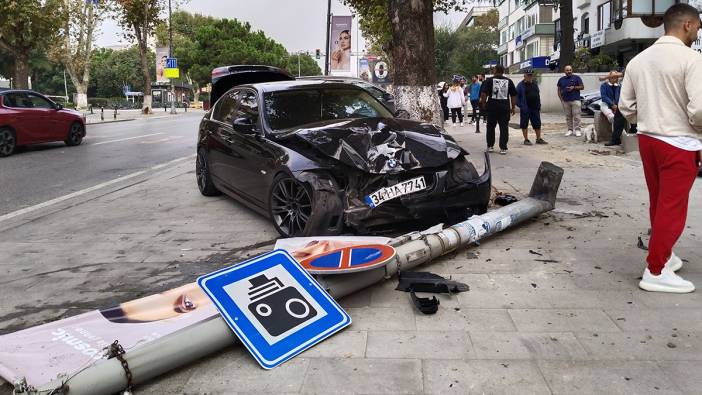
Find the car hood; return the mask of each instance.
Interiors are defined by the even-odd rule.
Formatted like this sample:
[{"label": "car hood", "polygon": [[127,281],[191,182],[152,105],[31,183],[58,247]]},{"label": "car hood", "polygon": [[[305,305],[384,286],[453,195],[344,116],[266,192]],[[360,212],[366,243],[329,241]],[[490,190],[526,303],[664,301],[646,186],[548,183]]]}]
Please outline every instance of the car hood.
[{"label": "car hood", "polygon": [[412,169],[438,167],[446,164],[460,155],[467,154],[452,138],[435,125],[407,120],[391,118],[362,118],[320,123],[296,130],[289,134],[301,139],[326,156],[369,173],[376,174],[393,173]]}]

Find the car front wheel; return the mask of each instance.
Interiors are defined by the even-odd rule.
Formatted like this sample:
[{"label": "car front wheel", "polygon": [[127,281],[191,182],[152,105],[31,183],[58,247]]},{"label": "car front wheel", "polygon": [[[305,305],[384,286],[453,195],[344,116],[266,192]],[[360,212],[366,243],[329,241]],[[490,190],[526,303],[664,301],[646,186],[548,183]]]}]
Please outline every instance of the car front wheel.
[{"label": "car front wheel", "polygon": [[68,135],[64,141],[67,146],[77,146],[81,144],[83,139],[85,135],[85,130],[83,125],[78,122],[75,122],[71,124]]},{"label": "car front wheel", "polygon": [[11,155],[14,151],[16,147],[16,138],[14,132],[8,128],[0,128],[0,157],[5,157]]}]

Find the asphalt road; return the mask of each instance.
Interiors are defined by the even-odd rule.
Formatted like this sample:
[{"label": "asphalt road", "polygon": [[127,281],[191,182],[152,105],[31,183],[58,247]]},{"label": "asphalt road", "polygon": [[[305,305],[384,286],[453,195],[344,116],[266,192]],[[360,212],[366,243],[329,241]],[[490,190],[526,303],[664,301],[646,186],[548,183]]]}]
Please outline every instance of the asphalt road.
[{"label": "asphalt road", "polygon": [[197,128],[203,112],[197,112],[163,117],[156,114],[155,118],[87,126],[86,137],[81,146],[68,147],[61,142],[22,147],[12,156],[0,159],[0,216],[9,213],[79,191],[165,163],[195,154]]}]

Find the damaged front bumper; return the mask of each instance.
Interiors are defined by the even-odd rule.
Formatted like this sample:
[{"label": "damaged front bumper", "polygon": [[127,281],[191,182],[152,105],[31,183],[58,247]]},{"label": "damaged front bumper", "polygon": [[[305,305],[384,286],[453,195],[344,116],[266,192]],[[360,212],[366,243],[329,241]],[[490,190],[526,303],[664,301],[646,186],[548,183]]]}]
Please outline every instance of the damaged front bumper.
[{"label": "damaged front bumper", "polygon": [[379,186],[367,184],[356,192],[347,187],[344,218],[347,225],[359,229],[366,229],[391,224],[423,219],[465,219],[471,215],[484,213],[489,202],[491,191],[491,172],[489,156],[485,154],[485,170],[479,177],[471,163],[464,159],[458,160],[440,169],[419,169],[405,172],[396,177],[388,176],[384,177],[385,186],[391,186],[399,182],[419,176],[424,176],[428,189],[393,199],[372,209],[363,198]]}]

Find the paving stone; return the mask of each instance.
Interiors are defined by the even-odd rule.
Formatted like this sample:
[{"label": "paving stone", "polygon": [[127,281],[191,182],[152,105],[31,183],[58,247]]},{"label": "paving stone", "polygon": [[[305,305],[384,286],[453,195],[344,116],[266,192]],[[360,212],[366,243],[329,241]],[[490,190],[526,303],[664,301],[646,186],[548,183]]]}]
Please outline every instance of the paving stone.
[{"label": "paving stone", "polygon": [[658,364],[665,373],[667,377],[677,385],[685,394],[694,395],[698,395],[702,386],[702,375],[699,373],[702,372],[702,361],[668,361],[666,362],[658,362]]},{"label": "paving stone", "polygon": [[424,386],[425,394],[484,394],[505,395],[509,394],[522,395],[533,394],[537,395],[551,394],[537,366],[531,361],[502,360],[498,361],[473,360],[469,361],[451,360],[423,360]]},{"label": "paving stone", "polygon": [[466,332],[452,331],[369,331],[366,355],[369,358],[406,358],[429,359],[462,359],[470,357],[473,351],[470,339]]},{"label": "paving stone", "polygon": [[235,391],[248,392],[298,392],[302,385],[311,359],[296,357],[271,370],[262,369],[249,352],[242,347],[236,347],[228,351],[221,353],[196,364],[192,374],[184,386],[184,392],[193,393],[219,392],[224,393]]},{"label": "paving stone", "polygon": [[372,291],[370,288],[366,288],[345,297],[338,301],[339,305],[344,309],[351,308],[355,308],[366,307],[370,306],[371,296]]},{"label": "paving stone", "polygon": [[423,392],[421,360],[408,359],[312,359],[301,392],[306,393],[344,393],[389,394],[414,394]]},{"label": "paving stone", "polygon": [[[616,323],[623,331],[660,331],[664,332],[673,330],[673,329],[702,332],[702,312],[699,308],[693,309],[689,309],[675,308],[675,305],[665,309],[620,310],[606,310],[606,312]],[[687,295],[676,295],[683,298]]]},{"label": "paving stone", "polygon": [[506,309],[470,309],[458,306],[456,307],[445,306],[442,299],[439,309],[435,315],[426,315],[416,312],[416,325],[418,331],[448,331],[457,330],[480,331],[515,331],[516,329],[513,322]]},{"label": "paving stone", "polygon": [[624,363],[620,361],[539,361],[539,366],[553,394],[585,395],[598,394],[618,395],[643,394],[682,394],[671,379],[653,362],[647,361],[628,361]]},{"label": "paving stone", "polygon": [[344,330],[328,338],[302,353],[299,357],[308,358],[315,358],[319,357],[326,358],[361,358],[365,356],[367,332],[363,331]]},{"label": "paving stone", "polygon": [[613,359],[648,360],[667,361],[686,360],[690,361],[702,360],[702,336],[699,332],[677,331],[671,331],[665,332],[653,332],[649,331],[641,332],[606,333],[577,333],[576,337],[587,351],[592,359]]},{"label": "paving stone", "polygon": [[479,359],[525,359],[556,360],[587,359],[587,353],[572,333],[528,333],[506,332],[471,332],[470,337],[475,351],[474,358]]},{"label": "paving stone", "polygon": [[513,290],[508,287],[493,290],[477,289],[469,294],[460,296],[461,306],[469,308],[496,308],[519,309],[531,308],[572,309],[594,309],[611,308],[616,309],[633,308],[640,305],[632,291],[627,290],[615,291],[575,290],[553,290],[547,289],[535,288],[527,284],[533,290]]},{"label": "paving stone", "polygon": [[528,332],[580,332],[588,330],[606,332],[618,332],[620,331],[616,324],[601,310],[549,310],[530,309],[526,310],[508,310],[519,331]]},{"label": "paving stone", "polygon": [[415,315],[410,305],[406,307],[387,308],[375,307],[351,308],[345,309],[352,319],[352,323],[349,329],[358,331],[361,330],[416,330]]}]

